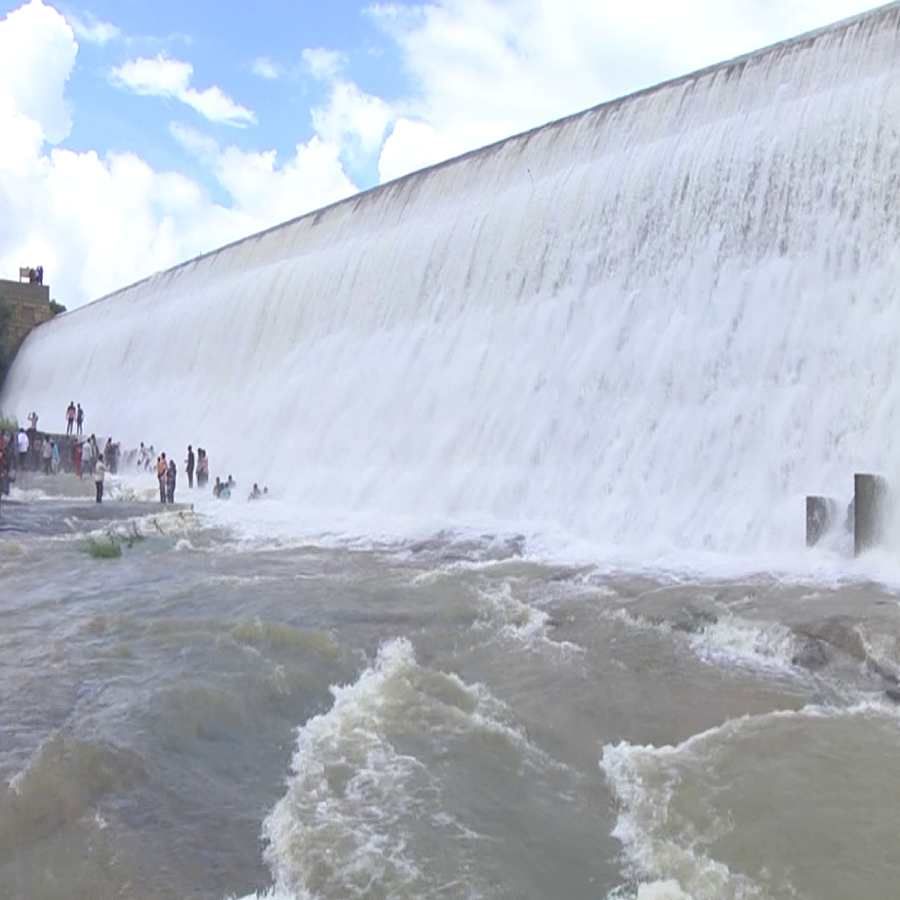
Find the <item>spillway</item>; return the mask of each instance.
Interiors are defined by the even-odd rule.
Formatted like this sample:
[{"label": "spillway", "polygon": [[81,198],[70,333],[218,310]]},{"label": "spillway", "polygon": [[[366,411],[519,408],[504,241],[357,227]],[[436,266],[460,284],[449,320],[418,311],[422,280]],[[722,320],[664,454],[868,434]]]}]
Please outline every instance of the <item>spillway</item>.
[{"label": "spillway", "polygon": [[614,547],[752,553],[803,545],[803,494],[849,494],[854,468],[893,473],[900,406],[897,380],[900,253],[900,4],[890,6],[601,106],[400,179],[148,278],[37,329],[23,345],[0,395],[0,408],[21,416],[36,408],[47,426],[75,398],[87,409],[89,430],[180,453],[188,442],[210,448],[213,475],[232,471],[241,481],[264,480],[323,521],[343,513],[465,525],[499,521],[521,530],[551,528]]}]

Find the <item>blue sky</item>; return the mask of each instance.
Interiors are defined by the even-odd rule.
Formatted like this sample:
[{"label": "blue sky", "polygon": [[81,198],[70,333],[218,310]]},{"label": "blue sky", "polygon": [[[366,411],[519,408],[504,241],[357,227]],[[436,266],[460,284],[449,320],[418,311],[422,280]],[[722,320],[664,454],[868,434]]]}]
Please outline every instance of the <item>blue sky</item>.
[{"label": "blue sky", "polygon": [[862,11],[871,0],[546,0],[350,0],[242,3],[111,0],[0,0],[0,277],[42,262],[57,298],[72,308],[154,271],[390,179],[570,113]]},{"label": "blue sky", "polygon": [[[365,91],[387,98],[401,96],[410,88],[395,48],[361,3],[348,0],[329,2],[266,2],[255,5],[194,0],[191,4],[99,1],[83,8],[61,3],[59,10],[85,23],[107,22],[121,29],[123,37],[103,44],[80,42],[78,61],[68,84],[73,111],[73,129],[65,145],[77,150],[122,151],[139,148],[142,156],[156,168],[182,168],[204,183],[220,200],[224,200],[219,186],[206,170],[173,140],[166,127],[173,120],[226,136],[229,142],[248,150],[264,145],[288,156],[298,141],[306,141],[314,134],[309,110],[326,99],[327,87],[302,67],[301,49],[312,47],[339,48],[345,54],[347,75]],[[219,85],[239,103],[255,111],[257,123],[253,128],[237,129],[210,123],[198,114],[167,98],[147,98],[143,103],[110,83],[109,71],[135,57],[154,57],[161,53],[193,64],[197,86]],[[369,159],[354,171],[357,183],[367,187],[377,182],[377,170]],[[254,75],[254,63],[264,58],[283,73],[275,80]],[[3,14],[22,4],[0,3]]]}]

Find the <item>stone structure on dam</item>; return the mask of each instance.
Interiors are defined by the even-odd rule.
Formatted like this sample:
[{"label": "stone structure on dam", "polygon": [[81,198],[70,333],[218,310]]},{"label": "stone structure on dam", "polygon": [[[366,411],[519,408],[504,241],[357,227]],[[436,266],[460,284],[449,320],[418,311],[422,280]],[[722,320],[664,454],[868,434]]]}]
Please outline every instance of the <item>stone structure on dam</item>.
[{"label": "stone structure on dam", "polygon": [[647,555],[678,548],[748,553],[804,544],[803,497],[814,492],[849,500],[854,470],[894,474],[900,406],[897,372],[900,266],[900,4],[890,6],[604,105],[398,180],[155,275],[38,328],[25,342],[3,388],[0,408],[19,415],[34,407],[46,422],[77,396],[92,416],[92,431],[161,447],[208,446],[215,471],[276,485],[322,526],[356,513],[390,531],[410,521],[478,527],[533,527]]}]

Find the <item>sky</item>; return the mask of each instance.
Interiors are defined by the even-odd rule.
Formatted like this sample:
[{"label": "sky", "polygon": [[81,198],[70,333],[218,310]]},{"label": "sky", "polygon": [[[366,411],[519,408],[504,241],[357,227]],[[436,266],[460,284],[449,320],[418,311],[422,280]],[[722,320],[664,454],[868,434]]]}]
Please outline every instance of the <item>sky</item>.
[{"label": "sky", "polygon": [[259,0],[254,4],[205,0],[106,0],[11,3],[0,0],[0,278],[16,278],[20,266],[43,264],[53,297],[72,309],[158,270],[404,174],[540,124],[865,10],[874,0],[434,0],[428,3],[339,0]]}]

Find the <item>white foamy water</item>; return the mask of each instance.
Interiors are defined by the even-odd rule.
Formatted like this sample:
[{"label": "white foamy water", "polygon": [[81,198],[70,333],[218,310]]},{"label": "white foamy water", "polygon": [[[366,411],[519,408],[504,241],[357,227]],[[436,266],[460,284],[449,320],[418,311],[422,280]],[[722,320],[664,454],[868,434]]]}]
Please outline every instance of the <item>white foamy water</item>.
[{"label": "white foamy water", "polygon": [[[882,754],[878,743],[898,731],[895,708],[866,701],[850,708],[808,707],[734,719],[674,746],[640,747],[623,743],[605,746],[600,763],[621,808],[614,833],[622,843],[632,878],[631,888],[618,888],[610,897],[728,900],[801,896],[837,898],[852,895],[857,872],[825,874],[819,860],[821,832],[866,819],[865,796],[872,790],[859,766]],[[760,846],[770,845],[773,839],[764,811],[788,785],[792,790],[780,799],[802,807],[802,791],[810,786],[808,753],[819,754],[816,764],[837,772],[847,766],[843,781],[816,784],[822,795],[819,813],[826,821],[808,825],[812,835],[792,841],[792,859],[771,866],[752,860]],[[846,849],[855,866],[865,866],[868,859],[863,834],[855,834]],[[890,824],[874,807],[866,829],[873,840],[884,835]],[[796,817],[780,805],[777,832],[782,835]],[[805,747],[789,740],[803,733]],[[865,896],[877,896],[872,884]],[[799,876],[799,886],[790,882]]]},{"label": "white foamy water", "polygon": [[[464,744],[472,734],[490,738],[514,766],[525,760],[542,767],[546,762],[519,731],[503,720],[504,709],[483,687],[466,685],[457,677],[419,667],[409,640],[397,639],[382,646],[374,663],[351,685],[333,688],[334,706],[326,713],[311,719],[299,729],[288,791],[265,821],[266,857],[272,870],[276,893],[299,898],[326,897],[340,898],[380,896],[388,884],[391,897],[449,896],[473,898],[487,896],[478,876],[459,877],[459,872],[473,869],[470,847],[482,838],[447,812],[440,777],[443,766],[426,765],[415,748],[418,742],[443,747],[446,755],[454,743]],[[421,834],[421,821],[430,821],[430,834]]]},{"label": "white foamy water", "polygon": [[[435,521],[549,523],[605,543],[657,551],[682,548],[748,552],[802,546],[804,493],[823,492],[847,499],[855,468],[896,475],[894,437],[900,424],[900,389],[894,376],[898,285],[893,258],[900,235],[895,189],[900,175],[898,9],[893,6],[847,25],[661,86],[413,175],[165,272],[42,327],[28,339],[10,374],[0,404],[14,414],[36,407],[47,422],[77,394],[88,412],[88,429],[175,450],[190,442],[210,448],[212,472],[271,484],[319,522],[351,511]],[[148,315],[173,327],[146,328]]]}]

